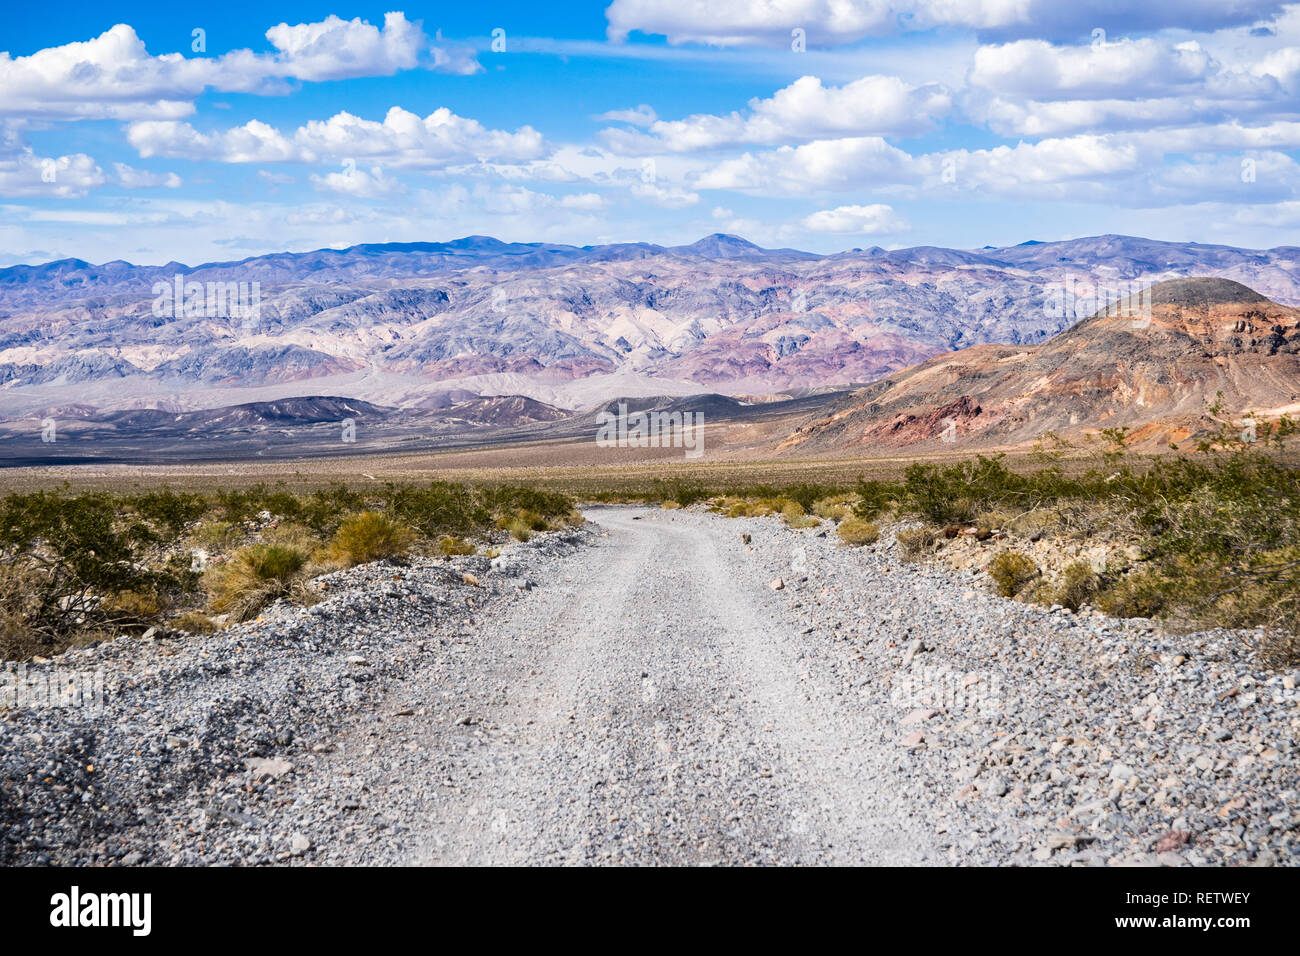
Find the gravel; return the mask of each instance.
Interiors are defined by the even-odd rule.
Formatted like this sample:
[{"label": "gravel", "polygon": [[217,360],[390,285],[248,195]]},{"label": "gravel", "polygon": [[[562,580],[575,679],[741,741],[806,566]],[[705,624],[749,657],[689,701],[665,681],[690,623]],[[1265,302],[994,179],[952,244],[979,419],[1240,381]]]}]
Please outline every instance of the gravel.
[{"label": "gravel", "polygon": [[1149,620],[1120,621],[1018,604],[990,593],[985,574],[901,563],[889,539],[864,549],[839,548],[829,526],[795,531],[772,519],[725,519],[690,510],[589,508],[587,526],[512,545],[501,555],[369,565],[325,577],[327,600],[307,610],[278,604],[259,621],[203,638],[118,640],[28,667],[29,675],[103,670],[104,709],[11,707],[0,718],[0,862],[12,864],[872,864],[1293,864],[1300,831],[1297,675],[1260,672],[1249,631],[1167,635]]}]

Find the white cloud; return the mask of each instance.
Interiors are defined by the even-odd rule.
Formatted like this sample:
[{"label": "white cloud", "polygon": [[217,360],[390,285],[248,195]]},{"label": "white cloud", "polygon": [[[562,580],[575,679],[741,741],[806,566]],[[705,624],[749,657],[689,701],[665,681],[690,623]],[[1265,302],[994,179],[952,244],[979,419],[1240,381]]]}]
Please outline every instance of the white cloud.
[{"label": "white cloud", "polygon": [[182,184],[182,178],[173,172],[164,173],[156,173],[145,170],[137,169],[122,163],[113,163],[114,170],[116,174],[118,185],[128,189],[161,187],[172,188],[179,188]]},{"label": "white cloud", "polygon": [[458,116],[445,107],[437,109],[424,118],[398,107],[392,107],[381,123],[362,119],[345,112],[337,114],[326,121],[311,121],[295,133],[294,139],[308,154],[333,157],[360,156],[383,159],[387,164],[415,167],[436,167],[467,159],[513,161],[535,158],[541,155],[545,145],[542,135],[527,125],[512,132],[488,129],[475,120]]},{"label": "white cloud", "polygon": [[313,174],[309,177],[318,190],[328,191],[360,198],[382,198],[404,193],[405,185],[385,175],[380,167],[372,167],[369,171],[358,168],[353,165],[343,171],[330,173],[324,176]]},{"label": "white cloud", "polygon": [[440,30],[438,30],[431,51],[433,58],[433,67],[436,71],[456,75],[467,76],[485,71],[484,70],[473,47],[452,44],[444,41]]},{"label": "white cloud", "polygon": [[28,147],[15,152],[6,151],[0,158],[0,196],[19,197],[70,198],[84,196],[93,188],[104,185],[108,179],[90,156],[81,153],[48,158],[38,156]]},{"label": "white cloud", "polygon": [[589,192],[578,194],[569,194],[562,197],[559,201],[559,205],[564,208],[592,212],[604,209],[609,203],[599,194]]},{"label": "white cloud", "polygon": [[388,13],[381,29],[359,19],[345,21],[333,15],[318,23],[291,25],[281,23],[266,32],[275,53],[259,54],[243,48],[218,56],[151,55],[131,25],[119,24],[94,39],[48,48],[17,58],[0,51],[0,115],[38,117],[42,119],[140,119],[175,120],[193,113],[192,100],[206,89],[259,93],[284,91],[286,79],[317,81],[390,74],[416,66],[425,41],[422,31],[401,13]]},{"label": "white cloud", "polygon": [[647,104],[641,104],[632,109],[612,110],[592,117],[595,121],[604,122],[618,122],[645,127],[655,123],[658,117],[656,111]]},{"label": "white cloud", "polygon": [[785,147],[760,153],[747,153],[737,158],[725,160],[697,178],[693,185],[699,189],[769,190],[789,195],[818,190],[870,185],[873,180],[885,183],[919,182],[923,171],[910,155],[878,137],[853,137],[815,141],[798,147]]},{"label": "white cloud", "polygon": [[276,129],[261,121],[253,120],[240,127],[212,134],[201,133],[188,123],[149,120],[132,123],[127,130],[127,139],[143,158],[158,156],[233,163],[258,162],[308,161],[297,147]]},{"label": "white cloud", "polygon": [[1285,6],[1285,0],[1147,0],[1139,4],[1124,0],[1077,0],[1068,4],[1057,0],[614,0],[606,11],[609,38],[621,42],[632,32],[666,36],[672,44],[692,42],[724,46],[756,45],[789,46],[792,28],[805,29],[809,45],[851,43],[865,37],[944,27],[1048,36],[1084,36],[1102,23],[1112,31],[1148,31],[1170,26],[1205,30],[1249,23],[1275,14]]},{"label": "white cloud", "polygon": [[662,150],[681,151],[705,150],[734,145],[792,143],[843,135],[919,135],[933,128],[935,119],[949,112],[952,97],[940,85],[913,86],[895,77],[872,75],[841,86],[825,87],[817,76],[804,76],[766,99],[752,98],[748,111],[721,115],[699,114],[677,121],[658,121],[650,124],[650,135],[607,129],[605,139],[617,151],[632,153]]},{"label": "white cloud", "polygon": [[978,48],[968,78],[971,88],[963,98],[964,113],[1005,136],[1050,136],[1079,131],[1100,132],[1193,122],[1218,122],[1237,117],[1268,117],[1295,113],[1294,97],[1286,88],[1291,76],[1287,49],[1274,52],[1269,59],[1248,69],[1223,64],[1197,41],[1172,42],[1167,39],[1146,38],[1077,46],[1056,46],[1037,39]]},{"label": "white cloud", "polygon": [[440,168],[456,162],[519,161],[539,156],[545,147],[541,134],[526,125],[513,132],[488,129],[443,107],[423,118],[398,107],[392,107],[381,122],[364,119],[343,111],[324,121],[311,121],[288,135],[260,121],[251,121],[243,126],[212,133],[201,133],[189,124],[172,121],[139,121],[128,126],[127,139],[143,157],[161,156],[233,163],[260,162],[313,162],[351,158],[381,160],[387,165],[408,168]]},{"label": "white cloud", "polygon": [[812,232],[873,235],[899,232],[906,229],[907,225],[890,206],[883,204],[847,205],[815,212],[802,220],[803,226]]},{"label": "white cloud", "polygon": [[638,183],[630,187],[629,192],[635,197],[660,207],[673,209],[689,207],[698,203],[701,198],[695,193],[681,188],[664,186],[654,183]]},{"label": "white cloud", "polygon": [[876,137],[819,140],[799,147],[786,147],[724,161],[695,180],[696,189],[727,189],[790,196],[822,191],[880,189],[917,195],[921,189],[959,194],[971,191],[1067,199],[1082,198],[1081,184],[1141,172],[1148,157],[1140,143],[1114,137],[1084,135],[973,151],[953,150],[912,156]]},{"label": "white cloud", "polygon": [[266,31],[267,38],[279,52],[274,62],[284,75],[310,81],[333,80],[366,76],[384,76],[415,67],[426,40],[420,27],[407,20],[402,12],[388,12],[382,29],[358,18],[346,21],[332,14],[322,22],[291,25],[283,22]]},{"label": "white cloud", "polygon": [[1219,71],[1219,65],[1195,42],[1174,45],[1148,38],[1073,46],[1055,46],[1042,40],[1023,40],[1007,44],[981,47],[976,53],[969,78],[970,84],[1000,93],[1034,97],[1038,99],[1060,98],[1081,99],[1121,95],[1127,98],[1185,92],[1202,85]]}]

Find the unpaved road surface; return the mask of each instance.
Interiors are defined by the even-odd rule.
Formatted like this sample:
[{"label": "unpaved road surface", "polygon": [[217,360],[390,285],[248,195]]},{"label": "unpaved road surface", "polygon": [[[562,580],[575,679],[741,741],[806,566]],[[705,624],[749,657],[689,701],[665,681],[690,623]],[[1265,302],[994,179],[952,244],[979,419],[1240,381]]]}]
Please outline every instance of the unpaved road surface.
[{"label": "unpaved road surface", "polygon": [[404,806],[416,821],[399,861],[406,863],[550,863],[591,861],[678,864],[717,863],[918,863],[939,861],[913,806],[899,798],[895,771],[900,755],[823,660],[833,650],[807,635],[767,576],[743,567],[744,546],[733,528],[702,535],[698,522],[673,523],[661,512],[605,510],[588,513],[609,537],[567,560],[560,579],[506,605],[480,623],[477,642],[464,646],[431,687],[401,689],[410,702],[449,694],[426,720],[408,724],[388,791],[374,802]]},{"label": "unpaved road surface", "polygon": [[902,563],[890,538],[861,549],[838,547],[833,526],[792,531],[776,519],[725,519],[698,511],[598,507],[583,528],[541,535],[500,555],[367,565],[321,578],[327,599],[308,609],[279,605],[258,621],[209,636],[149,641],[127,637],[31,667],[37,677],[93,670],[105,674],[104,710],[0,708],[0,862],[27,864],[805,864],[1286,865],[1300,860],[1300,699],[1295,674],[1261,671],[1246,632],[1170,635],[1151,622],[1037,608],[996,597],[983,573]]}]

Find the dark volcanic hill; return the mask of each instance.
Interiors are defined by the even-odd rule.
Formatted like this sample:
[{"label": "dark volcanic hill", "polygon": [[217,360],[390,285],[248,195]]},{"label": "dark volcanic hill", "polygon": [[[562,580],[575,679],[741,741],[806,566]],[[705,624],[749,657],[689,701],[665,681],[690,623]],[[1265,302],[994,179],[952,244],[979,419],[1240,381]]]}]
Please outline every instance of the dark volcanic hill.
[{"label": "dark volcanic hill", "polygon": [[1149,443],[1179,441],[1213,426],[1206,407],[1221,398],[1224,413],[1273,417],[1300,409],[1300,309],[1279,305],[1240,283],[1211,277],[1160,282],[1145,296],[1099,312],[1039,346],[978,346],[937,357],[836,400],[824,412],[801,425],[780,447],[807,453],[903,446],[943,447],[945,430],[956,447],[1030,443],[1048,432],[1076,435],[1106,427],[1128,427],[1137,441]]}]

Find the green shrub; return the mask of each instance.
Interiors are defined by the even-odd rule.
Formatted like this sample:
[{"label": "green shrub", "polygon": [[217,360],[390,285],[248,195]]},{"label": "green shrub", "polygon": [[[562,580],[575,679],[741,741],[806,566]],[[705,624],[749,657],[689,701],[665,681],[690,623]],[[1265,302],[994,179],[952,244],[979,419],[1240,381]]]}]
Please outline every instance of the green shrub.
[{"label": "green shrub", "polygon": [[876,518],[890,506],[898,497],[898,489],[896,483],[859,479],[856,488],[857,501],[853,508],[854,513],[859,517],[868,520]]},{"label": "green shrub", "polygon": [[186,526],[201,517],[208,509],[207,501],[201,495],[184,493],[178,494],[164,487],[161,491],[138,495],[128,499],[128,504],[133,507],[139,516],[162,532],[174,536],[179,534]]}]

